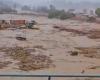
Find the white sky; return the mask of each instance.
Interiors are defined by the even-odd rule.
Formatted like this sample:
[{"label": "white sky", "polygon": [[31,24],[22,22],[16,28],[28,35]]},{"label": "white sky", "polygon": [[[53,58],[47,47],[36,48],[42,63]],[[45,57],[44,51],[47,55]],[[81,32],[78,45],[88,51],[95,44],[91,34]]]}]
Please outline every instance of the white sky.
[{"label": "white sky", "polygon": [[[50,2],[52,0],[12,0],[18,2],[22,4],[33,5],[31,4],[36,5],[45,4]],[[100,0],[65,0],[68,1],[76,2],[81,1],[96,1],[94,2],[100,1]]]}]

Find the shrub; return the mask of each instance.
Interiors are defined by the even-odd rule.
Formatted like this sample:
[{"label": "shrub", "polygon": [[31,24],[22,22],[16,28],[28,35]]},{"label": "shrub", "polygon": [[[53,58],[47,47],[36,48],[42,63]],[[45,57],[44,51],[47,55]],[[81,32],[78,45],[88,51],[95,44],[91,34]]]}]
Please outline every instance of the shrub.
[{"label": "shrub", "polygon": [[58,18],[59,16],[59,11],[49,11],[48,19],[49,18]]},{"label": "shrub", "polygon": [[71,18],[75,16],[73,13],[65,13],[65,12],[61,14],[60,17],[61,20],[67,19]]},{"label": "shrub", "polygon": [[54,11],[49,11],[48,19],[49,18],[57,18],[63,20],[74,17],[75,15],[72,13],[66,12],[63,10],[56,10]]}]

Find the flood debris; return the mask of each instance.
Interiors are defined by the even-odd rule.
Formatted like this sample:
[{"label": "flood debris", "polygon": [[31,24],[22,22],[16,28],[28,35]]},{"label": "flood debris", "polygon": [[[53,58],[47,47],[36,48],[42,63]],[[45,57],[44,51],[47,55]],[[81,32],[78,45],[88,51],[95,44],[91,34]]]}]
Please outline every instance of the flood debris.
[{"label": "flood debris", "polygon": [[31,20],[33,21],[26,23],[26,27],[29,29],[34,29],[34,25],[38,24],[37,23],[35,20]]},{"label": "flood debris", "polygon": [[37,45],[35,46],[34,47],[34,48],[43,50],[47,50],[46,47],[45,49],[43,45]]},{"label": "flood debris", "polygon": [[71,29],[63,27],[55,26],[54,27],[54,28],[60,30],[58,31],[63,31],[70,32],[80,35],[86,35],[87,33],[87,32],[75,29]]},{"label": "flood debris", "polygon": [[78,35],[82,35],[80,36],[84,35],[91,39],[100,39],[100,30],[96,29],[90,30],[84,30],[72,29],[58,26],[53,26],[53,28],[58,29],[60,31],[72,32],[73,33]]},{"label": "flood debris", "polygon": [[10,24],[16,26],[21,26],[26,24],[26,20],[10,20]]},{"label": "flood debris", "polygon": [[80,73],[84,74],[85,72],[85,70],[81,70],[83,71]]},{"label": "flood debris", "polygon": [[19,63],[19,69],[22,70],[26,71],[33,70],[37,70],[42,69],[49,68],[52,63],[52,60],[48,57],[44,55],[30,55],[32,56],[27,56],[27,59],[26,57],[24,61],[23,58]]},{"label": "flood debris", "polygon": [[13,62],[7,61],[3,61],[5,62],[0,62],[0,69],[4,69],[3,68],[8,66],[8,65],[12,63]]},{"label": "flood debris", "polygon": [[26,31],[21,31],[19,28],[18,31],[16,35],[16,39],[22,41],[26,41],[27,40],[26,35]]},{"label": "flood debris", "polygon": [[28,40],[24,37],[19,37],[21,36],[17,37],[16,38],[16,39],[21,41],[25,41]]},{"label": "flood debris", "polygon": [[49,54],[49,56],[53,56],[53,54]]},{"label": "flood debris", "polygon": [[89,38],[94,39],[100,39],[100,30],[91,30],[90,32],[89,30],[88,36]]},{"label": "flood debris", "polygon": [[89,69],[95,69],[99,68],[100,70],[100,66],[91,66],[93,67],[89,67]]},{"label": "flood debris", "polygon": [[0,30],[6,29],[10,27],[10,25],[7,21],[3,20],[0,20]]},{"label": "flood debris", "polygon": [[1,31],[3,29],[14,28],[25,29],[29,28],[27,29],[37,29],[38,31],[38,28],[34,28],[34,24],[35,25],[38,23],[34,20],[32,20],[29,22],[26,20],[0,20],[0,27]]},{"label": "flood debris", "polygon": [[78,51],[73,51],[69,52],[72,54],[69,55],[74,56],[78,56]]},{"label": "flood debris", "polygon": [[85,57],[94,58],[100,58],[100,53],[99,55],[100,49],[100,48],[96,48],[90,47],[86,48],[82,47],[84,48],[81,47],[76,49],[80,50],[79,51],[79,54],[83,54]]},{"label": "flood debris", "polygon": [[[17,65],[19,66],[19,70],[27,71],[34,70],[38,70],[48,68],[52,66],[53,65],[53,61],[50,59],[51,58],[45,55],[39,54],[31,54],[27,48],[17,47],[13,47],[15,48],[7,48],[1,51],[5,51],[7,55],[11,57],[13,59],[18,61]],[[33,50],[34,52],[34,49]]]},{"label": "flood debris", "polygon": [[57,29],[61,28],[58,26],[53,26],[53,28]]}]

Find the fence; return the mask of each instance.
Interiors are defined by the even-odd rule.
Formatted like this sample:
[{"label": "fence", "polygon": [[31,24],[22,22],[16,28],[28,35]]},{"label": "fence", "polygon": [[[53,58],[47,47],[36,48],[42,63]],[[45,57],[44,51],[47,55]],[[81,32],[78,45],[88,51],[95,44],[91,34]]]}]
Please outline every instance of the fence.
[{"label": "fence", "polygon": [[47,80],[52,80],[52,78],[59,77],[65,77],[69,78],[70,76],[70,78],[75,77],[83,77],[81,78],[85,77],[88,78],[86,77],[93,78],[100,78],[100,74],[53,74],[49,75],[51,74],[43,75],[41,73],[41,75],[27,74],[23,74],[19,73],[21,74],[0,74],[0,77],[45,77],[49,79]]}]

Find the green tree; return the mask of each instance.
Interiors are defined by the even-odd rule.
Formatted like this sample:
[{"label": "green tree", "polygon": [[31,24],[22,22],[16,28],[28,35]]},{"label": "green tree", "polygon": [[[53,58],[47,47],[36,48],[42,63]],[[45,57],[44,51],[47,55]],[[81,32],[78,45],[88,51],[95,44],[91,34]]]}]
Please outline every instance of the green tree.
[{"label": "green tree", "polygon": [[50,5],[49,8],[50,6],[50,11],[55,11],[56,9],[54,5]]},{"label": "green tree", "polygon": [[21,9],[27,11],[31,11],[31,7],[26,5],[24,5],[24,7],[23,5]]},{"label": "green tree", "polygon": [[99,18],[100,16],[100,8],[97,8],[95,12],[96,13]]}]

